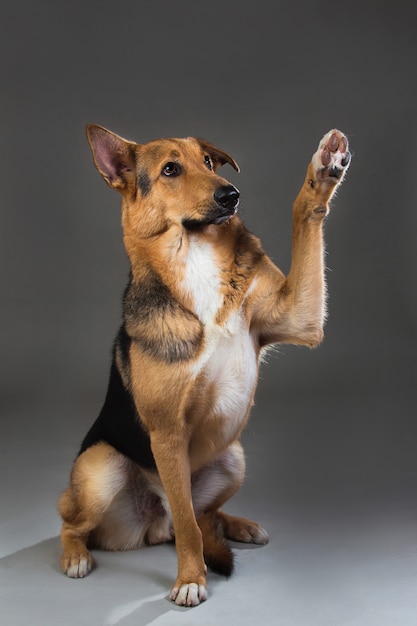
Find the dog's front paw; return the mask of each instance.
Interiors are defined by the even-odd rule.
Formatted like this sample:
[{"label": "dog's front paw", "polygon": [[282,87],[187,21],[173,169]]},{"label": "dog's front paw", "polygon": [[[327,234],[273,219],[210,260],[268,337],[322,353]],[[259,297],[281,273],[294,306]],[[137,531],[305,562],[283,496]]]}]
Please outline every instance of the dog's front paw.
[{"label": "dog's front paw", "polygon": [[196,606],[207,599],[208,592],[206,584],[201,582],[199,583],[181,583],[178,579],[172,588],[169,596],[177,605],[191,607]]},{"label": "dog's front paw", "polygon": [[334,185],[340,182],[349,166],[351,159],[351,154],[348,148],[348,139],[340,130],[334,129],[328,132],[320,141],[318,149],[312,158],[312,163],[316,181],[325,181]]},{"label": "dog's front paw", "polygon": [[90,552],[86,548],[85,550],[71,553],[66,552],[62,555],[61,564],[62,571],[70,578],[83,578],[94,568],[94,560]]}]

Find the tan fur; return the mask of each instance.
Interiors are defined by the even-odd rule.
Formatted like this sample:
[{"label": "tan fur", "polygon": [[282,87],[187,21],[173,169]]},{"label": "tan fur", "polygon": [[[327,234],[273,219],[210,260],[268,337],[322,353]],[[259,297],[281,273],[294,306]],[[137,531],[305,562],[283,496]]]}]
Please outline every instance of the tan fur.
[{"label": "tan fur", "polygon": [[[322,223],[328,212],[330,200],[349,163],[347,139],[338,130],[328,132],[308,168],[306,178],[293,207],[292,264],[287,278],[266,256],[258,239],[246,230],[237,215],[230,215],[224,223],[204,222],[218,208],[212,198],[218,188],[230,185],[215,172],[225,162],[239,169],[230,155],[204,141],[191,138],[162,140],[139,146],[92,124],[87,131],[96,166],[108,184],[121,193],[124,243],[132,267],[132,282],[125,297],[124,325],[131,342],[126,366],[121,345],[115,344],[115,362],[125,389],[131,395],[142,424],[149,436],[158,473],[144,469],[104,442],[89,447],[75,460],[70,486],[62,496],[58,507],[62,516],[63,570],[71,577],[85,576],[94,564],[86,542],[107,549],[128,549],[175,539],[178,558],[178,574],[170,595],[179,604],[196,605],[207,597],[206,572],[203,551],[209,564],[232,559],[223,538],[266,544],[267,534],[256,522],[228,516],[219,510],[241,485],[244,475],[244,456],[238,441],[247,421],[255,392],[259,357],[263,348],[275,343],[291,343],[313,347],[321,342],[326,312]],[[165,164],[180,164],[180,172],[174,176],[164,174]],[[152,307],[152,294],[163,299],[163,308]],[[184,227],[184,220],[204,225],[194,229]]]}]

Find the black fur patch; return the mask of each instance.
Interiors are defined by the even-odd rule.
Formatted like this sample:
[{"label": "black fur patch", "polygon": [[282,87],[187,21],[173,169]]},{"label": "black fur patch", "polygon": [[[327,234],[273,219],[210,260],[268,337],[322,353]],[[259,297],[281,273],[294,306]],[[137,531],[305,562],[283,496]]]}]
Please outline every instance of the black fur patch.
[{"label": "black fur patch", "polygon": [[115,343],[115,351],[120,357],[122,366],[124,370],[128,375],[130,371],[130,367],[129,352],[131,343],[131,339],[127,333],[124,325],[122,325],[116,338]]},{"label": "black fur patch", "polygon": [[216,552],[210,553],[204,550],[204,559],[207,566],[214,572],[227,578],[233,575],[234,567],[234,558],[233,553],[229,546],[228,546],[225,541],[219,544]]},{"label": "black fur patch", "polygon": [[125,292],[123,300],[124,315],[127,333],[139,346],[142,351],[156,359],[171,363],[187,360],[195,356],[202,342],[203,330],[201,323],[193,313],[181,305],[172,295],[169,289],[155,272],[149,269],[147,274],[140,282],[136,282],[131,278]]},{"label": "black fur patch", "polygon": [[189,231],[194,232],[200,230],[205,227],[211,224],[219,224],[223,223],[233,216],[234,212],[234,209],[227,209],[216,207],[214,207],[207,211],[206,215],[200,219],[190,219],[184,218],[182,221],[182,226]]},{"label": "black fur patch", "polygon": [[148,172],[143,168],[142,168],[138,175],[137,182],[138,187],[140,190],[142,194],[142,196],[145,196],[150,192],[152,185]]},{"label": "black fur patch", "polygon": [[80,454],[92,446],[102,441],[107,443],[139,465],[147,469],[156,469],[155,461],[151,450],[149,434],[142,424],[134,403],[131,393],[124,387],[121,376],[113,359],[108,388],[104,404],[99,416],[83,440],[79,453]]},{"label": "black fur patch", "polygon": [[210,224],[210,222],[205,219],[200,220],[194,219],[184,219],[182,223],[185,229],[189,231],[194,232],[200,230]]}]

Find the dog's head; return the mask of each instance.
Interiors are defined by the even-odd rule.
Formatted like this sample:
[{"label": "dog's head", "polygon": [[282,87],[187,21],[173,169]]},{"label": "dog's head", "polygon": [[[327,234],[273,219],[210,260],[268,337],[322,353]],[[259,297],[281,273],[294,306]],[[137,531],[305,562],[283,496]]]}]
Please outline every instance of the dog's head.
[{"label": "dog's head", "polygon": [[140,237],[149,237],[165,231],[173,225],[190,230],[197,230],[211,224],[220,225],[230,220],[236,212],[239,200],[239,190],[217,174],[218,167],[228,163],[238,172],[240,168],[230,155],[204,140],[195,138],[177,139],[164,139],[140,145],[127,140],[97,125],[87,125],[87,134],[96,167],[109,186],[121,192],[123,199],[122,205],[124,227]]}]

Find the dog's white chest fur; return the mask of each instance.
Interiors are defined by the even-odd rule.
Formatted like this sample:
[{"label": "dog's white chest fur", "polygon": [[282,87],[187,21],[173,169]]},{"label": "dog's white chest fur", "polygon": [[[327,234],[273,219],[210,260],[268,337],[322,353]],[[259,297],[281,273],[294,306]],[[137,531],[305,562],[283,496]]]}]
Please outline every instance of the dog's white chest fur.
[{"label": "dog's white chest fur", "polygon": [[225,323],[221,326],[215,323],[216,314],[223,304],[220,274],[211,245],[191,238],[186,263],[184,286],[194,302],[194,311],[204,325],[205,339],[204,350],[193,366],[193,372],[196,378],[203,370],[207,384],[215,384],[214,403],[210,409],[210,414],[225,417],[224,426],[226,438],[233,438],[247,412],[257,377],[257,358],[253,342],[241,309],[233,310]]},{"label": "dog's white chest fur", "polygon": [[186,264],[184,282],[185,289],[193,299],[195,312],[197,316],[204,325],[213,323],[215,317],[223,302],[223,298],[220,292],[220,275],[219,270],[216,264],[212,247],[209,243],[203,243],[190,235],[189,243],[189,247],[186,259]]}]

